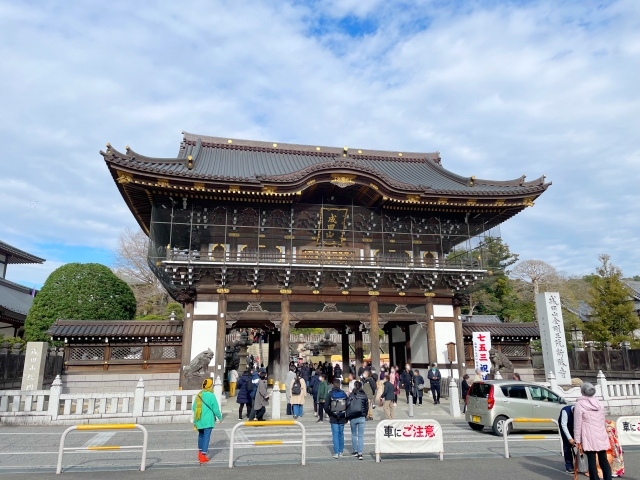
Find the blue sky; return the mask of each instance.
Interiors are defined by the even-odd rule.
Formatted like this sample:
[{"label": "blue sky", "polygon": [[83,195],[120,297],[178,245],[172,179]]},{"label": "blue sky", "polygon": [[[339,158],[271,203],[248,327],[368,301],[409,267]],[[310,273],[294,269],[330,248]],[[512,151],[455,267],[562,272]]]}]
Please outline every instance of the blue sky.
[{"label": "blue sky", "polygon": [[522,258],[542,259],[573,275],[593,272],[599,253],[609,253],[628,276],[640,274],[639,226],[640,114],[640,1],[554,1],[550,2],[337,0],[277,2],[241,1],[130,2],[118,1],[0,1],[0,239],[48,259],[44,266],[10,266],[9,279],[39,286],[53,269],[68,261],[109,263],[120,230],[137,227],[112,181],[98,152],[108,141],[121,151],[127,144],[144,155],[175,156],[183,130],[200,134],[283,142],[429,152],[439,150],[445,167],[462,175],[493,179],[536,178],[544,173],[554,184],[536,204],[502,226],[502,236]]}]

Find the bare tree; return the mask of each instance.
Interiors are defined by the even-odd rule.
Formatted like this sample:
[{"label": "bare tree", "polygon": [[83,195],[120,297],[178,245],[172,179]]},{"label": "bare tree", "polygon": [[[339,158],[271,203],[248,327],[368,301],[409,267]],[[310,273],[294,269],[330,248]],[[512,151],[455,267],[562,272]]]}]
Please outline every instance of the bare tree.
[{"label": "bare tree", "polygon": [[133,231],[127,228],[122,231],[119,236],[117,249],[112,252],[114,258],[113,271],[130,285],[136,297],[138,308],[138,315],[146,316],[151,314],[162,315],[169,299],[168,294],[149,266],[147,259],[149,244],[149,240],[142,230]]},{"label": "bare tree", "polygon": [[546,286],[557,283],[559,275],[556,269],[546,262],[539,260],[532,259],[519,262],[509,273],[510,277],[527,283],[532,286],[534,295],[539,293],[541,284]]}]

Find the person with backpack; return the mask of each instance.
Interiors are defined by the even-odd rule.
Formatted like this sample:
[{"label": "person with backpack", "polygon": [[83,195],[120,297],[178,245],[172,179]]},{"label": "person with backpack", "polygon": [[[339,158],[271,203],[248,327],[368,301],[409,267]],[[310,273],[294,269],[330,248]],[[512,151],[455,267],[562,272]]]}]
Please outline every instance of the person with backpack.
[{"label": "person with backpack", "polygon": [[340,388],[340,381],[333,381],[333,387],[326,397],[324,404],[325,413],[329,416],[331,427],[334,453],[333,458],[336,459],[343,455],[344,447],[344,426],[347,421],[346,415],[347,397],[346,393]]},{"label": "person with backpack", "polygon": [[301,374],[296,374],[295,378],[294,378],[289,386],[290,396],[289,402],[291,403],[293,412],[293,418],[296,419],[303,416],[303,408],[307,392],[306,383],[304,379],[299,375]]},{"label": "person with backpack", "polygon": [[362,383],[356,380],[353,391],[348,398],[346,415],[351,427],[352,446],[353,450],[352,455],[363,461],[364,431],[366,423],[365,419],[369,411],[368,403],[370,402],[362,388]]},{"label": "person with backpack", "polygon": [[216,397],[213,392],[213,380],[207,377],[202,384],[203,390],[197,395],[195,400],[192,405],[194,426],[198,431],[198,458],[201,465],[210,461],[207,455],[208,451],[211,433],[215,425],[215,420],[222,421],[222,415]]},{"label": "person with backpack", "polygon": [[317,376],[319,380],[316,387],[314,387],[314,401],[317,405],[317,409],[318,419],[317,423],[323,423],[323,418],[325,403],[328,392],[328,386],[325,375],[321,373]]},{"label": "person with backpack", "polygon": [[372,410],[373,402],[375,397],[376,389],[376,385],[374,380],[370,375],[369,371],[365,370],[363,373],[363,382],[361,383],[361,387],[363,391],[366,395],[368,399],[368,407],[366,416],[366,420],[373,420],[373,415]]},{"label": "person with backpack", "polygon": [[243,419],[242,413],[245,406],[246,406],[247,416],[251,415],[250,414],[252,401],[250,394],[253,389],[251,374],[250,370],[246,370],[238,380],[236,387],[237,391],[237,403],[239,404],[238,417],[239,421]]},{"label": "person with backpack", "polygon": [[380,398],[383,402],[383,409],[385,416],[385,418],[389,420],[394,418],[394,402],[395,396],[394,387],[391,376],[385,376],[385,380],[383,392]]}]

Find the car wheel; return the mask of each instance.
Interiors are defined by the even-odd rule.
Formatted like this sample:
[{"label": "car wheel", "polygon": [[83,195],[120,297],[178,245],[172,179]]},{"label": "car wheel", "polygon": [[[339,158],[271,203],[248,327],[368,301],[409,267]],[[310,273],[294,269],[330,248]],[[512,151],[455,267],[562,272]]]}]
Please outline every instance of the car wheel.
[{"label": "car wheel", "polygon": [[482,425],[470,422],[468,422],[468,423],[472,430],[479,431],[483,430],[484,426]]},{"label": "car wheel", "polygon": [[[492,427],[493,433],[498,436],[503,436],[504,426],[505,422],[509,419],[505,416],[498,416],[494,421]],[[513,426],[511,423],[508,428],[509,428],[508,433],[510,434],[512,430]]]}]

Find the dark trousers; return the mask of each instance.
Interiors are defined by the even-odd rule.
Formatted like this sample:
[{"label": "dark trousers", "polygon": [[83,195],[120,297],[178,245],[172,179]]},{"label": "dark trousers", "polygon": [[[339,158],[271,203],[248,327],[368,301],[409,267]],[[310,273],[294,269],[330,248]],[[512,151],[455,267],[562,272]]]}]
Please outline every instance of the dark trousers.
[{"label": "dark trousers", "polygon": [[431,390],[434,402],[439,402],[440,398],[440,386],[439,384],[435,385],[432,384],[431,386]]},{"label": "dark trousers", "polygon": [[255,419],[261,421],[263,420],[263,417],[266,412],[266,407],[264,406],[257,410],[252,409],[251,415],[253,416],[249,419],[251,420]]},{"label": "dark trousers", "polygon": [[606,451],[584,451],[587,457],[589,469],[589,478],[594,479],[599,478],[598,476],[596,462],[596,453],[597,455],[600,468],[603,474],[603,480],[611,480],[612,478],[611,470],[610,465],[607,458]]},{"label": "dark trousers", "polygon": [[422,396],[417,396],[417,395],[413,397],[413,404],[415,405],[417,404],[422,405]]},{"label": "dark trousers", "polygon": [[410,393],[411,393],[409,389],[405,389],[406,393],[406,396],[407,404],[409,403]]},{"label": "dark trousers", "polygon": [[562,436],[563,448],[563,453],[565,464],[566,469],[574,469],[574,460],[572,446],[563,434]]},{"label": "dark trousers", "polygon": [[[241,404],[243,403],[239,404],[239,418],[243,418],[242,417],[243,408],[245,407],[245,404]],[[246,411],[248,417],[250,414],[251,408],[251,404],[246,404]]]},{"label": "dark trousers", "polygon": [[324,403],[319,403],[317,407],[318,419],[319,421],[323,421],[324,411]]}]

